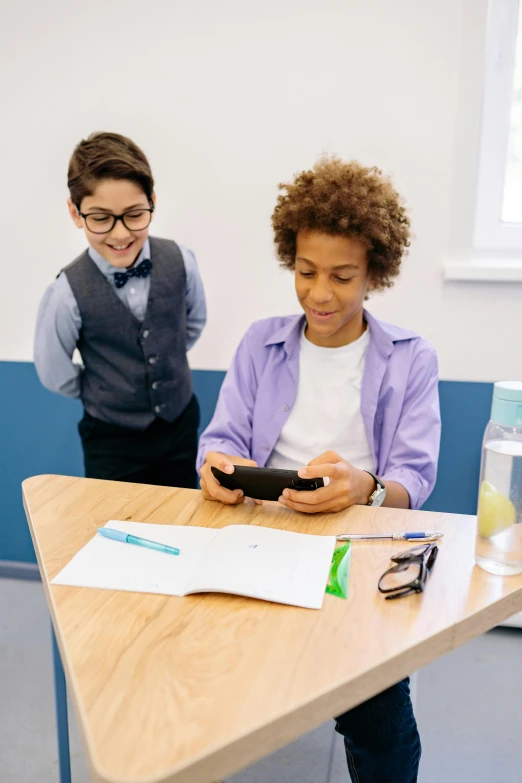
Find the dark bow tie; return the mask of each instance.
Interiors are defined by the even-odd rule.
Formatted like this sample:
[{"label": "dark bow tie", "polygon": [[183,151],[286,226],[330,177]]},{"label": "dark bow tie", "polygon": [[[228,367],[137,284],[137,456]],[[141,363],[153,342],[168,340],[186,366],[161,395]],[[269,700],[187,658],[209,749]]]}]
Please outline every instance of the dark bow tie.
[{"label": "dark bow tie", "polygon": [[150,259],[145,259],[135,267],[133,267],[123,272],[118,272],[114,273],[114,283],[117,288],[122,288],[131,277],[146,278],[150,274],[152,267],[152,263]]}]

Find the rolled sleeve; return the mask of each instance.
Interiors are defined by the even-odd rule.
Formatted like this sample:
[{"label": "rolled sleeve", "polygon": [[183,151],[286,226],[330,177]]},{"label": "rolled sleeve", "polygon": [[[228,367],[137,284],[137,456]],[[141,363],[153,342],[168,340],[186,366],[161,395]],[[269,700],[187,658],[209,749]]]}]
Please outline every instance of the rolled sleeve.
[{"label": "rolled sleeve", "polygon": [[385,467],[380,477],[385,481],[392,481],[402,484],[410,496],[410,508],[419,509],[432,492],[436,480],[438,457],[440,445],[441,424],[438,387],[438,362],[435,350],[429,344],[425,344],[415,357],[410,368],[406,394],[400,419]]}]

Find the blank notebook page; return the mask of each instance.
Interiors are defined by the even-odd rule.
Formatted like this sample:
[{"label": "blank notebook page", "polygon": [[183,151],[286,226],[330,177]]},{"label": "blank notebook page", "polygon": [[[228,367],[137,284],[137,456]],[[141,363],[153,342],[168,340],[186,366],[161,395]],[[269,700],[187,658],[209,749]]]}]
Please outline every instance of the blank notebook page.
[{"label": "blank notebook page", "polygon": [[335,537],[302,534],[281,530],[256,526],[235,525],[221,529],[212,544],[200,568],[192,573],[187,592],[215,591],[245,595],[270,601],[292,604],[312,608],[321,608],[335,544]]}]

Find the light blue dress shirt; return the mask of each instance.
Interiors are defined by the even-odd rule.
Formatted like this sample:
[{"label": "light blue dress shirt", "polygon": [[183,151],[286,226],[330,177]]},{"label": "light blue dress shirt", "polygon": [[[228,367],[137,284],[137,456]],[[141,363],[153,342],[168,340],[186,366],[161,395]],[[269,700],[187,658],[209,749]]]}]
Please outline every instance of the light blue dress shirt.
[{"label": "light blue dress shirt", "polygon": [[[73,354],[76,349],[82,324],[79,308],[65,273],[63,271],[46,290],[38,311],[34,349],[34,361],[39,378],[43,385],[51,391],[75,398],[80,397],[80,382],[81,366],[73,362]],[[178,244],[184,262],[186,274],[186,351],[190,349],[197,340],[206,323],[206,305],[204,291],[194,254],[188,249]],[[143,278],[131,278],[121,289],[114,286],[114,274],[123,271],[113,266],[90,246],[89,255],[107,280],[113,287],[116,294],[140,322],[144,320],[150,289],[150,276]],[[134,265],[150,257],[150,244],[147,240]]]}]

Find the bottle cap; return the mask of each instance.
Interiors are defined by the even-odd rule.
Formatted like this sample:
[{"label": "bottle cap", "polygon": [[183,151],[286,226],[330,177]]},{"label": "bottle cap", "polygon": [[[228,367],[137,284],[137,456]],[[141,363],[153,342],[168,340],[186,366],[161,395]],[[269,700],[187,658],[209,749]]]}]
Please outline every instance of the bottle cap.
[{"label": "bottle cap", "polygon": [[503,426],[518,427],[522,427],[522,382],[518,381],[501,381],[494,384],[491,418],[492,421]]}]

